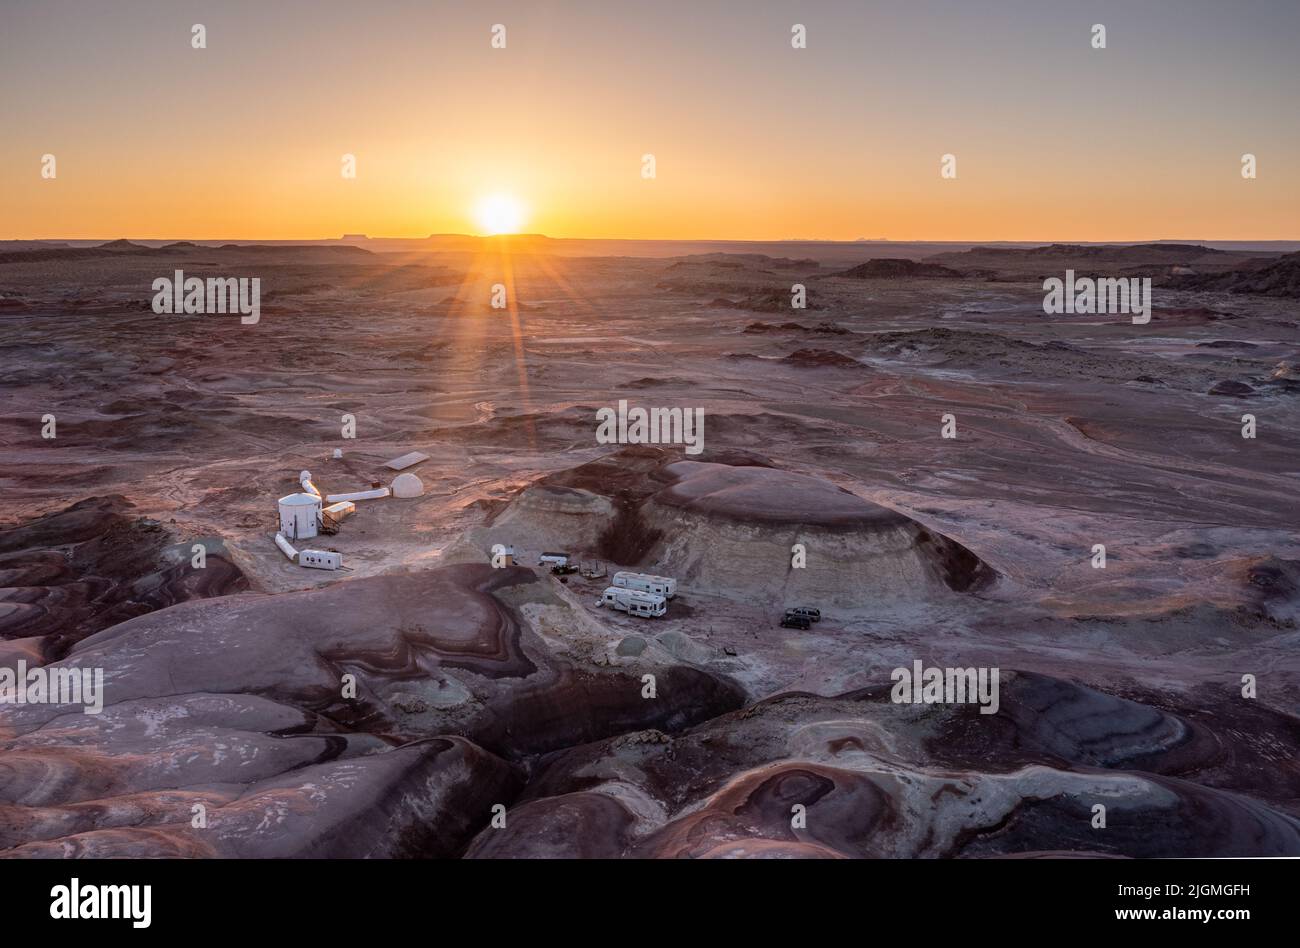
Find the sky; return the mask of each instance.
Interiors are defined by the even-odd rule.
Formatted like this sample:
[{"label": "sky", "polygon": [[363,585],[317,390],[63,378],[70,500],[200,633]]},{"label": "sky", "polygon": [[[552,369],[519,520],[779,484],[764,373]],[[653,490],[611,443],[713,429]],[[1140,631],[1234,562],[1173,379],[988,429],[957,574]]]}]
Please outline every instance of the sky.
[{"label": "sky", "polygon": [[[484,232],[475,208],[489,195],[507,195],[524,211],[520,229],[555,237],[761,240],[814,239],[1135,241],[1155,239],[1300,240],[1300,0],[893,0],[718,0],[463,2],[243,0],[0,0],[0,239],[321,239],[352,233],[391,237]],[[806,26],[807,49],[791,48],[792,25]],[[1092,48],[1093,23],[1106,26],[1106,49]],[[1256,155],[1257,178],[1240,175],[1245,153]],[[206,49],[191,47],[193,24],[206,27]],[[956,156],[956,178],[940,176],[943,155]],[[493,25],[505,25],[505,49],[491,47]],[[355,156],[355,179],[340,173],[347,154]],[[55,157],[55,178],[41,176],[47,153]],[[646,154],[654,155],[654,178],[642,176]]]}]

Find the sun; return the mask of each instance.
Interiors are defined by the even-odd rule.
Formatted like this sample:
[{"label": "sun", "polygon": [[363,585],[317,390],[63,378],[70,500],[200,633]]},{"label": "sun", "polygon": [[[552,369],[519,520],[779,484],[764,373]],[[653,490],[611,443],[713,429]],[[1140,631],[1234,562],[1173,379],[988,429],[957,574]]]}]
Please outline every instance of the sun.
[{"label": "sun", "polygon": [[486,235],[495,235],[519,233],[525,221],[525,210],[522,204],[510,194],[497,193],[481,198],[475,208],[475,219],[482,233]]}]

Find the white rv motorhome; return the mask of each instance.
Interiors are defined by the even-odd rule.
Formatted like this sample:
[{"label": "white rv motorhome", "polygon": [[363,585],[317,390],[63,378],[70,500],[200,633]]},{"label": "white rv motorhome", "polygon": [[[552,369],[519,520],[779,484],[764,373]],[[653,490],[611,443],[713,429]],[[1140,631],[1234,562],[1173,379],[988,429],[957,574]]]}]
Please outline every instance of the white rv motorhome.
[{"label": "white rv motorhome", "polygon": [[620,571],[613,574],[612,585],[623,588],[637,590],[661,596],[670,599],[674,597],[676,592],[676,580],[672,578],[628,571]]},{"label": "white rv motorhome", "polygon": [[648,618],[662,616],[666,611],[666,601],[663,596],[632,589],[628,589],[611,586],[606,588],[598,605],[607,604],[618,610],[625,611],[632,615]]}]

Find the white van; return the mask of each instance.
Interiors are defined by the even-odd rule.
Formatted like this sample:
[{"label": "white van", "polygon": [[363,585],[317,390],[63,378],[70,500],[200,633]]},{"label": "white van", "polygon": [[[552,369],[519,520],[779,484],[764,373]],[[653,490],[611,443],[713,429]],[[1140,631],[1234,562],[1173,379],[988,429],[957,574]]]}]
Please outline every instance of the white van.
[{"label": "white van", "polygon": [[598,606],[608,605],[621,611],[625,611],[632,615],[648,618],[663,616],[666,611],[666,601],[663,596],[630,589],[611,586],[606,588],[597,604]]},{"label": "white van", "polygon": [[628,571],[620,571],[615,573],[612,579],[613,586],[636,590],[661,596],[670,599],[674,597],[676,592],[676,580],[672,578]]}]

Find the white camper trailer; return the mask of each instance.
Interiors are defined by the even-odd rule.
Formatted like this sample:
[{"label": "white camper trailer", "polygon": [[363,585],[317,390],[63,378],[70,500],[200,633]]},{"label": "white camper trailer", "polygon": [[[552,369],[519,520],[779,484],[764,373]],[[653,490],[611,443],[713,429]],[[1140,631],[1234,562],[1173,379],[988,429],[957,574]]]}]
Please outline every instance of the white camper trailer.
[{"label": "white camper trailer", "polygon": [[674,597],[676,592],[676,580],[672,578],[628,571],[619,571],[614,574],[612,581],[614,586],[658,595],[670,599]]},{"label": "white camper trailer", "polygon": [[628,589],[611,586],[605,589],[597,605],[609,605],[616,609],[627,612],[632,615],[648,618],[662,616],[666,611],[666,601],[662,595],[653,594],[633,589]]},{"label": "white camper trailer", "polygon": [[567,566],[570,558],[568,552],[542,552],[538,558],[539,566]]},{"label": "white camper trailer", "polygon": [[304,492],[287,495],[279,499],[279,531],[287,540],[300,540],[314,537],[318,535],[322,502],[318,495]]}]

